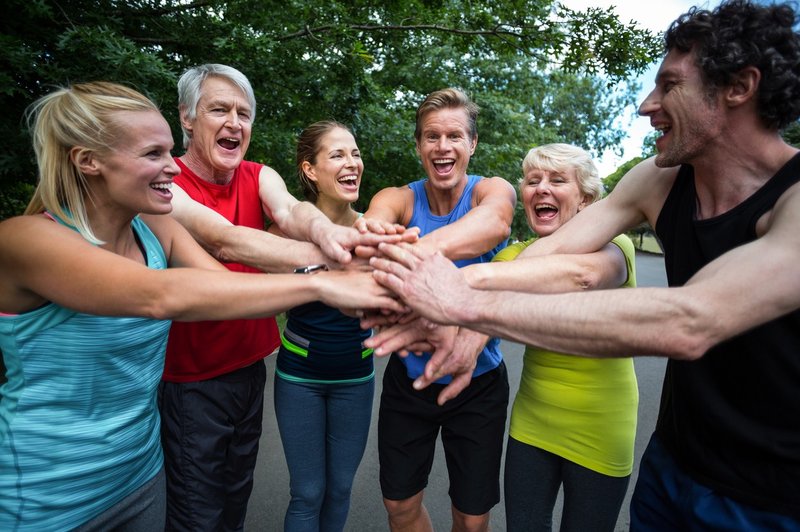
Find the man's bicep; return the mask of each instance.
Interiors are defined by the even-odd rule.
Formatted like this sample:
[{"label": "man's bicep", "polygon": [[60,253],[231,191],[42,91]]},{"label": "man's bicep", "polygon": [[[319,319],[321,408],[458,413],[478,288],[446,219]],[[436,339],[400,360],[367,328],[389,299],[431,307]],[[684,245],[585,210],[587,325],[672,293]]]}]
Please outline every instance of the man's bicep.
[{"label": "man's bicep", "polygon": [[[705,266],[686,283],[686,288],[696,294],[698,300],[705,301],[710,307],[727,338],[793,311],[800,309],[800,276],[796,267],[800,259],[800,236],[796,229],[800,222],[800,192],[793,206],[795,212],[791,212],[788,204],[783,206],[780,213],[775,213],[772,225],[764,236],[729,251]],[[747,304],[742,304],[742,293],[747,293]]]},{"label": "man's bicep", "polygon": [[484,178],[476,185],[475,192],[475,208],[486,208],[495,211],[498,217],[505,221],[510,225],[513,219],[516,201],[516,192],[513,186],[501,177]]}]

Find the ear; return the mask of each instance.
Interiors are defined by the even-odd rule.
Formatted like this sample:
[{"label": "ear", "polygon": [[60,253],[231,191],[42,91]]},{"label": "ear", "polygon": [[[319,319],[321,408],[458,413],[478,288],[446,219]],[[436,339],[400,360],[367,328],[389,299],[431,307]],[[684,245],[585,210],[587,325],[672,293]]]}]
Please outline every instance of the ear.
[{"label": "ear", "polygon": [[588,195],[584,195],[577,209],[579,213],[580,211],[591,203],[591,197]]},{"label": "ear", "polygon": [[308,161],[303,161],[301,165],[302,170],[308,179],[314,182],[319,181],[315,174],[315,169],[313,165]]},{"label": "ear", "polygon": [[185,105],[180,105],[179,110],[180,122],[182,127],[191,134],[193,129],[193,123],[187,117],[187,109]]},{"label": "ear", "polygon": [[471,137],[470,144],[470,156],[475,154],[474,153],[478,142],[478,137],[477,132],[472,139]]},{"label": "ear", "polygon": [[85,175],[100,175],[100,165],[95,152],[83,147],[77,146],[70,149],[69,155],[72,163]]},{"label": "ear", "polygon": [[754,66],[749,66],[744,68],[734,75],[732,82],[725,91],[725,101],[729,107],[736,107],[749,101],[754,100],[759,87],[761,76],[760,70]]}]

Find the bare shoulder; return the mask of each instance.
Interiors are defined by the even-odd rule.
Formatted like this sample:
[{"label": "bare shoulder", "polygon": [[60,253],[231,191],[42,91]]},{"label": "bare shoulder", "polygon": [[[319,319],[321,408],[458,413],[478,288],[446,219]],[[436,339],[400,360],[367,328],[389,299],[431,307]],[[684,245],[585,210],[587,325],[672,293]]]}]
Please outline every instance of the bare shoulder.
[{"label": "bare shoulder", "polygon": [[491,177],[483,177],[475,186],[475,194],[479,200],[491,197],[497,197],[511,200],[512,202],[516,202],[516,192],[513,186],[504,178],[497,176]]},{"label": "bare shoulder", "polygon": [[800,181],[787,189],[776,202],[772,210],[768,213],[758,222],[757,231],[761,237],[766,234],[771,234],[780,239],[790,239],[796,243],[800,243],[800,232],[797,231],[797,227],[800,227]]},{"label": "bare shoulder", "polygon": [[413,192],[409,186],[405,185],[397,187],[387,187],[377,192],[370,201],[368,209],[364,214],[364,218],[371,218],[393,223],[398,223],[406,225],[410,219],[413,210],[414,196]]}]

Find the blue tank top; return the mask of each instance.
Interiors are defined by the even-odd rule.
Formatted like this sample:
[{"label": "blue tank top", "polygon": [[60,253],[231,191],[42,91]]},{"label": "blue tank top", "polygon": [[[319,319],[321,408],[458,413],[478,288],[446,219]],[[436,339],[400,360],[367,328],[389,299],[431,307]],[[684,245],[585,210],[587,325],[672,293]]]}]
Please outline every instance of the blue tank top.
[{"label": "blue tank top", "polygon": [[[81,313],[51,303],[16,316],[0,314],[0,343],[8,379],[0,389],[0,530],[66,530],[79,526],[110,508],[154,477],[164,463],[159,437],[159,418],[156,406],[156,392],[163,368],[165,348],[170,321],[127,317],[106,317]],[[148,268],[166,269],[167,259],[157,238],[139,218],[134,218],[132,227],[145,251]]]},{"label": "blue tank top", "polygon": [[[474,175],[468,175],[465,188],[455,207],[447,214],[439,216],[431,213],[425,187],[427,178],[413,182],[408,185],[414,193],[414,209],[408,227],[420,227],[420,237],[432,232],[441,227],[454,223],[471,210],[472,198],[474,188],[483,177]],[[502,361],[502,354],[499,348],[500,339],[490,338],[479,357],[472,377],[476,377],[497,367]],[[408,378],[415,379],[423,374],[425,365],[430,358],[429,352],[419,356],[411,355],[401,359],[406,366]],[[475,263],[490,262],[497,253],[507,246],[507,238],[493,249],[475,258],[458,260],[453,262],[459,267]],[[451,381],[452,377],[448,376],[435,382],[445,384]]]}]

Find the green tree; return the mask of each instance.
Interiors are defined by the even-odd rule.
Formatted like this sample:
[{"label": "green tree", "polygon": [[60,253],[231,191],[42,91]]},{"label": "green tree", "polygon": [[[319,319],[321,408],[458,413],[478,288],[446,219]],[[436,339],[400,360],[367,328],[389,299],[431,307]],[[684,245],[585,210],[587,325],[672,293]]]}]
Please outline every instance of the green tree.
[{"label": "green tree", "polygon": [[434,2],[423,0],[386,1],[377,6],[367,1],[273,0],[58,0],[9,0],[0,27],[0,100],[6,110],[1,119],[7,133],[0,155],[0,217],[18,210],[19,196],[28,194],[36,175],[30,141],[21,115],[35,98],[65,83],[101,79],[123,82],[144,92],[160,104],[179,143],[175,83],[184,68],[206,62],[220,62],[240,68],[251,80],[259,103],[249,158],[275,166],[295,193],[299,190],[293,167],[294,139],[300,128],[317,119],[334,118],[352,125],[364,153],[366,166],[361,209],[377,189],[415,179],[422,173],[413,146],[413,110],[426,93],[449,85],[466,90],[481,106],[479,147],[471,171],[485,175],[500,175],[516,183],[521,158],[530,146],[558,140],[578,144],[599,153],[618,144],[624,133],[615,121],[633,98],[632,85],[624,81],[647,67],[660,52],[653,34],[621,22],[612,10],[592,8],[580,13],[562,8],[548,0],[489,0]]},{"label": "green tree", "polygon": [[786,128],[783,133],[783,138],[790,144],[796,147],[800,148],[800,122],[795,121]]}]

